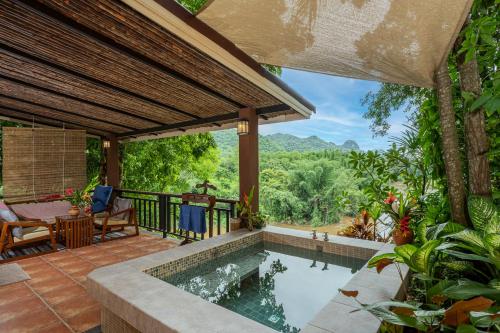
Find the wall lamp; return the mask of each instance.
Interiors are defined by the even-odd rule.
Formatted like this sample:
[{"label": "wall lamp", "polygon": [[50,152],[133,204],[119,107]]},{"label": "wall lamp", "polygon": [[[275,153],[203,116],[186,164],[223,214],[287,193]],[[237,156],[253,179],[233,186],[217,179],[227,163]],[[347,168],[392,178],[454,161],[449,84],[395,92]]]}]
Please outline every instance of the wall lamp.
[{"label": "wall lamp", "polygon": [[105,149],[109,149],[111,146],[111,142],[108,140],[103,140],[103,148]]},{"label": "wall lamp", "polygon": [[237,123],[237,134],[240,135],[248,135],[249,131],[249,121],[246,119],[239,119]]}]

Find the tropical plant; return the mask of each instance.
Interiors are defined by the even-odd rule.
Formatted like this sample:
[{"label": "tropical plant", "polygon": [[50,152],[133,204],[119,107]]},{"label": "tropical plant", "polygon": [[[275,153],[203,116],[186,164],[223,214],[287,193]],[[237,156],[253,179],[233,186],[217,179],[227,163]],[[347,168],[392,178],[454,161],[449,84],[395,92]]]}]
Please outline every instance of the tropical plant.
[{"label": "tropical plant", "polygon": [[252,213],[252,206],[254,191],[255,187],[253,185],[252,187],[249,194],[245,193],[243,193],[243,197],[242,198],[236,205],[238,216],[241,217],[248,218]]},{"label": "tropical plant", "polygon": [[480,262],[483,274],[495,278],[500,278],[500,220],[498,211],[491,199],[482,197],[474,196],[468,200],[468,210],[474,229],[465,229],[458,232],[446,235],[447,242],[441,245],[438,249],[447,254],[460,260]]},{"label": "tropical plant", "polygon": [[336,234],[347,237],[363,239],[374,240],[376,236],[374,232],[374,227],[373,229],[374,224],[370,221],[370,217],[369,213],[365,210],[363,210],[360,215],[361,216],[356,216],[353,220],[352,224],[347,226]]},{"label": "tropical plant", "polygon": [[[446,307],[438,307],[437,304],[430,308],[426,304],[417,303],[390,301],[379,302],[372,304],[364,304],[358,301],[360,309],[354,311],[364,310],[369,312],[386,322],[394,325],[414,328],[420,332],[456,332],[463,333],[492,332],[500,330],[500,320],[498,309],[494,306],[495,301],[482,296],[478,296],[470,299],[457,301]],[[356,298],[359,292],[355,291],[348,291],[340,290],[345,296]]]},{"label": "tropical plant", "polygon": [[410,225],[411,219],[413,218],[413,214],[417,205],[417,203],[415,199],[409,195],[404,196],[402,193],[398,197],[391,192],[389,192],[387,198],[383,202],[382,208],[382,212],[388,215],[392,219],[393,223],[393,228],[399,231],[404,234],[411,232]]},{"label": "tropical plant", "polygon": [[249,194],[244,193],[241,201],[236,204],[238,216],[246,223],[249,230],[253,230],[253,228],[259,229],[265,226],[266,222],[265,221],[265,216],[261,213],[254,211],[252,205],[254,196],[254,192],[255,188],[253,185]]},{"label": "tropical plant", "polygon": [[76,206],[80,208],[84,208],[90,205],[92,201],[90,194],[84,190],[75,190],[71,188],[69,188],[65,190],[65,194],[64,198],[71,203],[72,206]]},{"label": "tropical plant", "polygon": [[[373,313],[389,323],[416,328],[421,331],[436,331],[451,332],[457,330],[465,332],[477,332],[485,329],[491,331],[500,330],[499,309],[495,305],[500,299],[500,256],[500,223],[498,210],[490,199],[474,196],[468,199],[468,209],[474,229],[452,222],[431,224],[427,221],[419,226],[418,232],[420,245],[410,244],[395,247],[393,253],[385,253],[370,259],[368,267],[375,267],[379,273],[388,265],[395,264],[400,269],[399,264],[404,263],[415,273],[415,280],[423,284],[423,302],[418,304],[410,302],[386,304],[380,303],[362,306],[362,308]],[[410,309],[402,312],[398,308]]]}]

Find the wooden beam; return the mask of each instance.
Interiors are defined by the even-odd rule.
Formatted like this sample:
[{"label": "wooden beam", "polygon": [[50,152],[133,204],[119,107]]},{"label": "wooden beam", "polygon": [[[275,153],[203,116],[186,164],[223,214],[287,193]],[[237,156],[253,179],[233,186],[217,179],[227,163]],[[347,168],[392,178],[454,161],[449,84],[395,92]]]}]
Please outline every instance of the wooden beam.
[{"label": "wooden beam", "polygon": [[247,120],[249,124],[248,128],[249,130],[248,134],[239,136],[239,173],[240,195],[240,200],[246,194],[248,195],[252,189],[254,189],[252,207],[253,212],[259,212],[259,158],[258,135],[258,116],[255,109],[247,108],[239,110],[239,118]]},{"label": "wooden beam", "polygon": [[[188,127],[205,125],[219,122],[224,121],[237,120],[239,117],[239,112],[235,112],[221,115],[183,122],[146,129],[117,134],[117,138],[123,138],[141,135],[151,134],[156,133]],[[255,109],[256,115],[264,115],[273,113],[278,112],[286,111],[290,109],[289,105],[284,104],[280,104],[272,106]]]},{"label": "wooden beam", "polygon": [[131,58],[146,64],[163,72],[164,74],[189,85],[195,89],[215,98],[222,100],[231,105],[240,108],[245,106],[238,102],[186,76],[181,73],[158,62],[142,54],[131,48],[125,46],[116,42],[112,39],[91,29],[80,23],[75,21],[70,18],[60,14],[60,13],[49,7],[36,1],[28,0],[17,0],[25,5],[30,7],[39,13],[43,14],[52,19],[60,22],[78,32],[93,41],[103,45],[120,53],[125,54]]},{"label": "wooden beam", "polygon": [[115,188],[120,188],[120,170],[119,147],[119,142],[115,136],[110,136],[105,139],[110,140],[110,147],[106,149],[106,181],[107,185],[113,186]]}]

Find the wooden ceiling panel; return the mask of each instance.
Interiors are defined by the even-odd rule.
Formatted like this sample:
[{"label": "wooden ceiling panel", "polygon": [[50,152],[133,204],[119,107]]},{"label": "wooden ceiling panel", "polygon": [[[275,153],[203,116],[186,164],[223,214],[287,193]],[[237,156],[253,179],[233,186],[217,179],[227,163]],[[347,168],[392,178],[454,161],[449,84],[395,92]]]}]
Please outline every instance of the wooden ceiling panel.
[{"label": "wooden ceiling panel", "polygon": [[0,77],[0,94],[12,97],[21,100],[64,111],[75,113],[79,115],[93,117],[97,119],[104,119],[112,122],[118,125],[141,129],[148,128],[160,125],[162,123],[157,123],[125,114],[121,114],[102,107],[95,106],[84,102],[33,87],[26,84],[15,82],[7,78]]},{"label": "wooden ceiling panel", "polygon": [[58,120],[61,127],[63,123],[71,123],[75,125],[110,133],[121,133],[130,131],[130,129],[99,120],[59,111],[46,107],[24,102],[0,95],[0,107],[14,111],[24,112],[49,119]]},{"label": "wooden ceiling panel", "polygon": [[[48,15],[30,7],[22,1],[1,0],[0,10],[4,13],[0,16],[0,41],[13,48],[33,55],[44,60],[70,69],[129,91],[134,91],[142,95],[168,105],[181,111],[200,117],[211,116],[236,111],[239,105],[221,99],[209,92],[183,81],[131,54],[126,54],[115,48],[81,31],[75,29]],[[31,5],[35,1],[26,1]],[[165,122],[169,119],[166,115]]]},{"label": "wooden ceiling panel", "polygon": [[[192,131],[197,128],[216,127],[237,121],[240,108],[251,107],[265,120],[291,113],[302,117],[295,104],[313,110],[312,106],[276,78],[263,70],[256,62],[237,55],[235,59],[252,70],[251,74],[223,64],[224,59],[215,60],[199,49],[173,34],[119,0],[0,0],[0,115],[23,121],[34,121],[47,126],[60,127],[63,121],[68,128],[81,128],[94,135],[115,135],[122,139],[174,131]],[[172,0],[170,6],[173,14],[181,8]],[[202,26],[198,32],[212,39]]]},{"label": "wooden ceiling panel", "polygon": [[[4,108],[0,106],[0,117],[6,117],[14,121],[19,121],[27,123],[32,123],[33,121],[35,126],[40,125],[62,128],[60,121],[27,113],[12,110]],[[78,125],[71,123],[66,123],[64,127],[75,129],[81,129],[86,130],[89,134],[101,136],[106,136],[110,134],[110,133],[100,130],[88,128]]]},{"label": "wooden ceiling panel", "polygon": [[87,6],[83,0],[78,1],[52,0],[37,0],[88,27],[94,31],[98,31],[107,37],[116,41],[127,48],[133,49],[142,54],[177,71],[181,74],[199,82],[213,90],[222,92],[226,96],[238,102],[243,105],[260,107],[278,104],[278,100],[228,69],[216,61],[208,57],[203,53],[172,34],[120,1],[108,0],[95,0],[95,6]]},{"label": "wooden ceiling panel", "polygon": [[162,124],[188,120],[193,118],[182,114],[177,113],[160,105],[142,99],[81,77],[36,61],[32,59],[2,49],[0,44],[0,74],[6,76],[32,84],[39,87],[55,91],[81,99],[91,101],[98,104],[124,111],[130,114],[134,114],[138,110],[142,110],[141,115]]}]

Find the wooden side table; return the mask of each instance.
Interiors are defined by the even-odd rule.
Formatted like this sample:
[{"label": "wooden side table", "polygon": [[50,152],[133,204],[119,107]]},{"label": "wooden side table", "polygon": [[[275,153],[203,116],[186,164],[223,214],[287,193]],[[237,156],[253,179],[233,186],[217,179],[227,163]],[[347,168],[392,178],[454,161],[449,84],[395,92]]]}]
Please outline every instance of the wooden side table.
[{"label": "wooden side table", "polygon": [[65,248],[77,248],[91,245],[93,240],[93,233],[94,229],[92,216],[78,216],[76,217],[67,215],[69,216],[60,216],[56,217],[56,233],[58,240],[65,240]]}]

